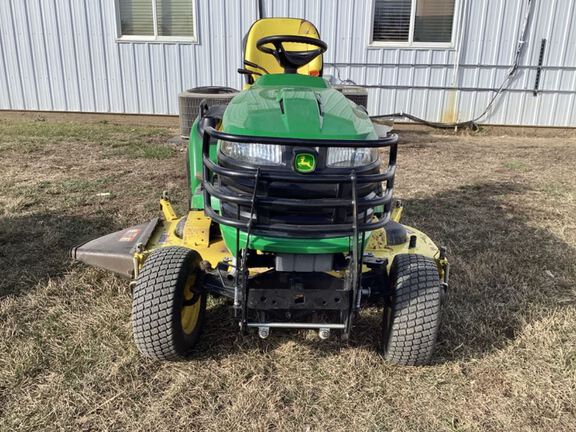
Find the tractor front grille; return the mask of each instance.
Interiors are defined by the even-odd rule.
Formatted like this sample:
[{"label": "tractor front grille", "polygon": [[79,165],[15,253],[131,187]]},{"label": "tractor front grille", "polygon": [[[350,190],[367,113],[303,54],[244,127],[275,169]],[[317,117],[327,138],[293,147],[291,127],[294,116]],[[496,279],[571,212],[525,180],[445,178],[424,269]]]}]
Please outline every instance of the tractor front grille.
[{"label": "tractor front grille", "polygon": [[[347,236],[380,228],[389,220],[391,207],[397,150],[397,135],[392,135],[376,140],[309,140],[239,135],[220,132],[209,126],[204,129],[203,142],[203,183],[205,213],[217,223],[234,227],[247,232],[275,237],[300,237],[311,238]],[[297,149],[337,147],[389,147],[388,167],[381,173],[379,166],[332,170],[326,169],[308,174],[301,174],[287,167],[282,168],[263,166],[233,166],[216,163],[210,159],[209,149],[214,140],[248,143],[257,143],[298,147]],[[220,199],[220,210],[216,211],[212,206],[212,197]]]}]

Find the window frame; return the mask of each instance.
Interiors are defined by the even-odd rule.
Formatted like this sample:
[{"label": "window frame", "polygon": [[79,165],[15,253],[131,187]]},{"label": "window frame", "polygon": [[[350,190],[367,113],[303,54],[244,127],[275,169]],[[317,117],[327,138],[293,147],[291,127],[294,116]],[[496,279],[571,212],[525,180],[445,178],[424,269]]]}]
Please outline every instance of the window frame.
[{"label": "window frame", "polygon": [[417,0],[411,0],[411,10],[409,34],[409,40],[405,42],[399,41],[377,41],[373,40],[374,27],[375,21],[375,12],[376,0],[371,0],[371,6],[369,10],[370,14],[371,24],[368,28],[367,47],[370,48],[425,48],[455,49],[456,39],[456,32],[459,25],[460,13],[460,7],[464,0],[454,0],[454,14],[452,28],[451,38],[450,42],[414,42],[414,31],[416,12]]},{"label": "window frame", "polygon": [[116,32],[116,42],[140,42],[163,43],[176,42],[194,44],[198,44],[198,31],[197,0],[187,0],[192,3],[193,23],[193,36],[158,36],[157,10],[156,2],[162,0],[149,0],[152,7],[152,11],[153,27],[155,35],[122,35],[120,8],[120,0],[115,0]]}]

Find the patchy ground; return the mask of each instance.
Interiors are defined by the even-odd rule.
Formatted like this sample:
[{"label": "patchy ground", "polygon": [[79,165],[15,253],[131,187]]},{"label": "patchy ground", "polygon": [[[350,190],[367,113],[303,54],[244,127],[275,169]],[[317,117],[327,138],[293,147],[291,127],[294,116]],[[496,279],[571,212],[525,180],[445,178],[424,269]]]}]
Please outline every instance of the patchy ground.
[{"label": "patchy ground", "polygon": [[335,341],[319,343],[313,333],[275,333],[267,340],[239,337],[223,303],[210,303],[206,331],[197,356],[186,363],[159,363],[140,358],[132,342],[130,323],[130,292],[126,282],[107,273],[70,262],[67,253],[73,244],[157,215],[160,191],[169,189],[175,201],[185,202],[184,154],[181,150],[164,143],[178,132],[174,129],[99,123],[72,123],[11,117],[0,122],[0,430],[238,430],[401,430],[576,431],[576,134],[551,132],[542,137],[500,136],[497,130],[457,136],[434,131],[404,132],[400,153],[396,195],[406,202],[406,221],[419,227],[448,248],[452,264],[451,288],[433,366],[406,369],[385,364],[375,348],[380,317],[378,310],[366,310],[348,346]]}]

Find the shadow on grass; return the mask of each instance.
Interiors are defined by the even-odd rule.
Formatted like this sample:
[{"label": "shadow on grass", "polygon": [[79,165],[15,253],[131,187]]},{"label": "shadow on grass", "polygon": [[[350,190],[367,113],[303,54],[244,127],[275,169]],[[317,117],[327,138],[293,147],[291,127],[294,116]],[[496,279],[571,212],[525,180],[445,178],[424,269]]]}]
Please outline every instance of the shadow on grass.
[{"label": "shadow on grass", "polygon": [[118,229],[110,215],[103,215],[89,218],[85,217],[63,215],[56,212],[43,212],[24,216],[9,216],[0,217],[0,268],[4,270],[0,283],[0,297],[12,294],[22,294],[42,280],[62,274],[70,266],[69,253],[71,247],[87,240]]},{"label": "shadow on grass", "polygon": [[[576,251],[545,229],[536,227],[540,213],[536,210],[527,212],[528,202],[523,196],[530,190],[516,184],[495,182],[464,186],[428,197],[406,201],[405,223],[420,228],[439,244],[447,246],[452,267],[450,290],[444,308],[437,349],[433,359],[436,363],[480,357],[505,346],[516,337],[526,324],[560,307],[576,303],[572,289],[575,277]],[[208,311],[206,333],[196,358],[228,356],[236,352],[253,349],[256,342],[262,351],[270,350],[289,339],[312,346],[321,355],[336,355],[344,345],[336,340],[325,342],[288,332],[273,331],[269,339],[260,342],[256,336],[240,337],[227,304],[219,304]],[[349,346],[373,350],[378,346],[381,326],[381,310],[368,309],[356,320]],[[514,203],[514,197],[523,199],[522,208]]]},{"label": "shadow on grass", "polygon": [[265,341],[259,338],[255,329],[251,329],[247,335],[242,335],[239,330],[237,321],[233,318],[232,303],[223,299],[219,299],[217,304],[207,310],[206,322],[202,337],[191,360],[201,360],[227,357],[238,354],[258,351],[262,354],[272,350],[289,341],[293,341],[297,344],[306,346],[315,350],[316,354],[329,356],[337,353],[344,345],[336,337],[326,341],[320,341],[316,336],[310,337],[311,332],[282,329],[272,329],[269,337]]},{"label": "shadow on grass", "polygon": [[576,299],[572,290],[575,279],[576,250],[547,230],[538,226],[547,215],[540,201],[535,207],[528,195],[531,191],[526,186],[505,182],[487,182],[464,186],[426,198],[406,201],[406,223],[417,227],[428,234],[439,244],[447,246],[451,265],[450,291],[445,305],[435,360],[439,362],[459,359],[476,358],[503,347],[516,337],[525,325],[557,309],[574,303]]}]

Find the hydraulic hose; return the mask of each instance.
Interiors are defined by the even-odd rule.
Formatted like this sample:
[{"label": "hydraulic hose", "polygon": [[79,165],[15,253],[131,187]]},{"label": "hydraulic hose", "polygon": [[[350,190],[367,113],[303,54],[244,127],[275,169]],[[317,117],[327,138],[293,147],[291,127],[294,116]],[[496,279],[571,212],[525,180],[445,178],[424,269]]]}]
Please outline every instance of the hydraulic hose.
[{"label": "hydraulic hose", "polygon": [[406,118],[411,120],[416,123],[426,125],[435,128],[441,129],[464,128],[468,128],[475,131],[479,129],[478,124],[474,121],[477,119],[471,120],[451,123],[435,122],[429,121],[418,117],[408,113],[399,112],[401,113],[387,114],[383,115],[369,116],[373,120],[385,118]]}]

